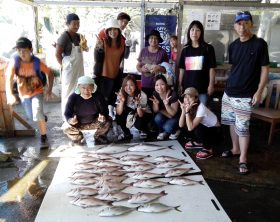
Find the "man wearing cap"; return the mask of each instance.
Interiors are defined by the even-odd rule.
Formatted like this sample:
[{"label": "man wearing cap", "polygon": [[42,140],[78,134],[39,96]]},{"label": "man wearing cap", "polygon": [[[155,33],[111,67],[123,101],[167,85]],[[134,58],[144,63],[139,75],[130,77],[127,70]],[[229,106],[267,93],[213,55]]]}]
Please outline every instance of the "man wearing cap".
[{"label": "man wearing cap", "polygon": [[226,125],[230,125],[230,132],[232,143],[232,149],[223,152],[222,157],[230,157],[236,155],[240,155],[239,160],[239,174],[248,174],[247,159],[247,153],[249,145],[250,136],[249,129],[249,125],[252,107],[260,102],[262,92],[267,82],[269,69],[269,59],[267,43],[263,39],[258,37],[252,33],[253,21],[250,12],[247,11],[243,12],[238,12],[235,17],[234,29],[240,37],[230,44],[229,49],[229,63],[232,64],[228,80],[227,79],[225,90],[222,101],[222,123]]},{"label": "man wearing cap", "polygon": [[69,95],[73,92],[76,85],[79,77],[84,75],[83,56],[82,51],[80,47],[80,40],[81,42],[80,36],[77,32],[80,26],[80,21],[78,15],[74,14],[75,13],[71,13],[67,15],[66,20],[67,30],[63,32],[57,41],[56,48],[56,57],[58,62],[61,66],[61,87],[62,85],[61,94],[61,102],[62,116],[64,113],[64,109]]},{"label": "man wearing cap", "polygon": [[[39,76],[46,75],[48,80],[47,85],[45,97],[46,101],[51,97],[53,82],[53,75],[50,69],[36,57],[35,57],[32,52],[33,51],[31,42],[28,38],[22,37],[17,40],[15,48],[17,49],[17,53],[11,62],[10,62],[6,72],[6,86],[7,104],[12,105],[16,103],[16,98],[13,93],[13,89],[14,77],[16,76],[17,85],[20,99],[24,108],[28,118],[38,123],[38,126],[41,137],[41,141],[40,148],[48,148],[47,137],[46,118],[44,114],[43,107],[43,101],[44,85],[42,80]],[[35,70],[35,62],[37,62],[38,70]]]},{"label": "man wearing cap", "polygon": [[77,87],[74,92],[69,97],[66,106],[64,116],[69,125],[65,130],[64,128],[64,133],[75,143],[82,143],[83,137],[82,130],[91,130],[96,129],[94,137],[96,144],[103,144],[108,142],[107,138],[106,136],[111,126],[111,119],[108,115],[108,109],[105,101],[102,95],[97,92],[97,86],[92,78],[88,76],[83,76],[78,79]]}]

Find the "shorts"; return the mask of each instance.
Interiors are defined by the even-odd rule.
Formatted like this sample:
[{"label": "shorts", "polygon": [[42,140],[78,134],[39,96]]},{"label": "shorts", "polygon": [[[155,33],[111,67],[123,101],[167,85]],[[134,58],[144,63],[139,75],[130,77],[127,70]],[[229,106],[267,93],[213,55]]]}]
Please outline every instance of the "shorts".
[{"label": "shorts", "polygon": [[235,127],[235,131],[237,135],[242,137],[249,136],[250,134],[249,129],[251,113],[252,113],[252,98],[241,98],[229,97],[225,92],[222,99],[222,102],[221,123],[227,125],[234,125]]},{"label": "shorts", "polygon": [[21,98],[21,101],[25,111],[28,119],[32,119],[34,121],[39,121],[45,118],[43,110],[43,94],[38,94],[34,96],[29,98]]}]

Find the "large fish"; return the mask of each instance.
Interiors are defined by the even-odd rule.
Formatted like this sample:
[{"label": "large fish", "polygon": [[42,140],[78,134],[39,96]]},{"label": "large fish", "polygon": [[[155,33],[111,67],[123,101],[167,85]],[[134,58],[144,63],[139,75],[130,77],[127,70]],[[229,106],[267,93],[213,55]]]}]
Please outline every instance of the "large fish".
[{"label": "large fish", "polygon": [[78,185],[90,185],[95,184],[99,181],[94,178],[88,177],[81,177],[76,179],[75,179],[71,181],[71,184]]},{"label": "large fish", "polygon": [[163,161],[184,161],[182,159],[174,158],[176,157],[166,156],[159,156],[154,159],[154,160],[158,162]]},{"label": "large fish", "polygon": [[172,168],[178,166],[180,166],[187,163],[188,162],[186,162],[179,160],[172,160],[168,161],[161,161],[156,163],[156,167],[159,168]]},{"label": "large fish", "polygon": [[162,191],[159,193],[143,193],[139,192],[135,194],[134,193],[128,201],[130,203],[137,204],[141,204],[150,202],[163,196],[167,195],[168,194],[164,192],[166,191]]},{"label": "large fish", "polygon": [[110,192],[108,193],[100,194],[96,196],[97,199],[111,201],[119,201],[129,199],[131,196],[131,194],[123,192]]},{"label": "large fish", "polygon": [[163,177],[165,174],[162,173],[162,174],[153,173],[149,172],[134,172],[136,173],[131,173],[128,175],[130,178],[139,180],[148,179]]},{"label": "large fish", "polygon": [[110,145],[103,147],[95,151],[95,153],[100,154],[113,154],[125,152],[128,150],[128,146],[122,145]]},{"label": "large fish", "polygon": [[98,192],[99,194],[103,194],[113,192],[122,190],[131,185],[127,184],[119,183],[109,183],[111,184],[106,183],[108,184],[103,184],[103,185],[99,187],[99,191]]},{"label": "large fish", "polygon": [[160,181],[156,180],[152,180],[146,179],[148,180],[140,180],[133,183],[132,184],[133,186],[141,188],[155,188],[167,185],[167,183],[165,182]]},{"label": "large fish", "polygon": [[140,160],[131,160],[121,161],[121,164],[126,165],[135,166],[133,165],[147,164],[151,164],[151,162],[145,161],[144,162],[141,158]]},{"label": "large fish", "polygon": [[134,208],[132,208],[124,206],[109,206],[105,208],[100,211],[98,215],[102,217],[106,217],[117,216],[125,214],[130,212],[136,209]]},{"label": "large fish", "polygon": [[119,158],[121,162],[122,161],[127,161],[134,160],[138,160],[146,158],[151,157],[150,155],[146,155],[132,154],[128,154],[126,155],[125,155]]},{"label": "large fish", "polygon": [[149,204],[144,204],[139,206],[138,208],[137,206],[137,211],[148,213],[158,213],[174,209],[180,212],[181,212],[178,208],[181,206],[175,206],[175,207],[164,205],[166,204],[156,203],[147,203]]},{"label": "large fish", "polygon": [[72,204],[84,208],[99,206],[108,206],[112,205],[112,202],[108,201],[99,200],[99,199],[92,197],[80,197],[75,199],[69,202]]},{"label": "large fish", "polygon": [[88,157],[91,158],[89,157],[94,158],[100,160],[108,160],[115,159],[115,157],[105,154],[103,154],[95,153],[95,151],[91,151],[93,152],[86,153],[81,157],[83,158],[84,156],[84,158]]},{"label": "large fish", "polygon": [[99,161],[90,163],[93,165],[99,167],[121,167],[122,165],[118,163],[107,160],[101,160]]},{"label": "large fish", "polygon": [[172,149],[172,144],[171,146],[167,146],[155,144],[149,143],[142,143],[135,145],[128,148],[129,151],[138,152],[150,152],[159,150],[164,149]]},{"label": "large fish", "polygon": [[98,194],[98,190],[93,188],[83,187],[79,187],[77,188],[71,189],[67,194],[67,196],[73,197],[86,196],[90,196]]},{"label": "large fish", "polygon": [[188,186],[195,185],[199,184],[204,185],[203,182],[204,181],[200,181],[192,180],[187,178],[183,178],[184,177],[180,178],[174,178],[168,182],[171,184],[176,185]]},{"label": "large fish", "polygon": [[123,166],[123,169],[127,171],[128,172],[143,171],[145,171],[150,170],[155,168],[156,167],[152,164],[150,163],[148,164],[143,164],[128,166]]},{"label": "large fish", "polygon": [[173,168],[175,169],[171,169],[165,172],[165,177],[173,177],[180,176],[189,172],[190,171],[194,169],[192,168]]}]

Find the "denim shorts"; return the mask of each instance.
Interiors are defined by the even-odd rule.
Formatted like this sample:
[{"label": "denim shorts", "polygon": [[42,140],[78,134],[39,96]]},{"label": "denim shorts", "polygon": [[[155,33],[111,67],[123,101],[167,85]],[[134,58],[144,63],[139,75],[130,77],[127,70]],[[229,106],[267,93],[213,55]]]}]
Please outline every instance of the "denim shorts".
[{"label": "denim shorts", "polygon": [[238,136],[249,136],[250,134],[249,129],[251,113],[252,113],[252,98],[241,98],[229,97],[225,92],[222,99],[222,109],[221,120],[222,124],[229,125],[234,125],[235,127],[235,131]]},{"label": "denim shorts", "polygon": [[45,118],[44,116],[43,107],[43,94],[38,94],[34,96],[29,98],[21,98],[21,101],[25,111],[28,119],[35,121],[39,121]]}]

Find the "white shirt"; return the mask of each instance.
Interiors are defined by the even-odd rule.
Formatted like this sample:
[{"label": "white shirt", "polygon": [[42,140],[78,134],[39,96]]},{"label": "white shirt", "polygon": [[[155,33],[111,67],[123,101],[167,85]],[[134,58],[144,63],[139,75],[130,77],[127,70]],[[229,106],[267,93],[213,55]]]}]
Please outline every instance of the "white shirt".
[{"label": "white shirt", "polygon": [[212,127],[216,126],[216,125],[218,121],[217,116],[211,111],[202,103],[200,103],[197,110],[196,117],[202,117],[201,124],[202,124],[207,127]]}]

